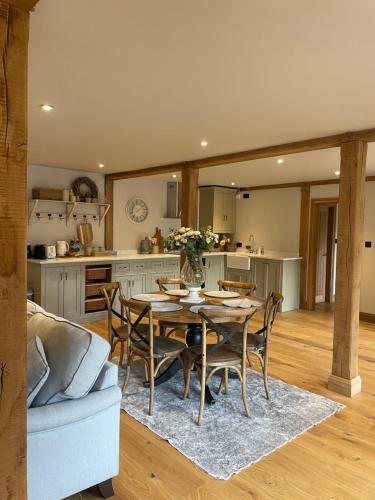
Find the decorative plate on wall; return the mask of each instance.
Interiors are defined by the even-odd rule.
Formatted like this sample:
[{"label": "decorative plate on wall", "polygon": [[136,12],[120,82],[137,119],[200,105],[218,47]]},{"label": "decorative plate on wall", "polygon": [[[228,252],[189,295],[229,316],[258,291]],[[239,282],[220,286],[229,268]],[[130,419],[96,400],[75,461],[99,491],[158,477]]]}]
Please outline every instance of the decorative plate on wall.
[{"label": "decorative plate on wall", "polygon": [[130,221],[136,224],[140,224],[146,220],[148,216],[148,207],[146,203],[142,198],[138,197],[134,197],[129,199],[127,203],[125,208],[126,214]]}]

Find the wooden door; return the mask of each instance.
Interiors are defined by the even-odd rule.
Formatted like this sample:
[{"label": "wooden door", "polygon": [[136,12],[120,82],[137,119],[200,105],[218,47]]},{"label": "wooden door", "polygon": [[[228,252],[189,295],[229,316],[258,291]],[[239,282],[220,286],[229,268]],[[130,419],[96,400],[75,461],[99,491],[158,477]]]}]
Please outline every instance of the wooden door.
[{"label": "wooden door", "polygon": [[68,319],[73,320],[77,318],[81,315],[81,266],[69,266],[64,268],[63,273],[63,285],[64,289],[63,296],[63,316]]},{"label": "wooden door", "polygon": [[64,308],[64,295],[63,272],[63,267],[52,267],[48,266],[45,270],[44,291],[44,302],[42,305],[46,311],[59,316],[63,316]]},{"label": "wooden door", "polygon": [[317,253],[316,280],[316,293],[315,302],[320,303],[325,301],[326,267],[327,269],[327,246],[328,224],[328,206],[323,206],[319,208],[318,221]]}]

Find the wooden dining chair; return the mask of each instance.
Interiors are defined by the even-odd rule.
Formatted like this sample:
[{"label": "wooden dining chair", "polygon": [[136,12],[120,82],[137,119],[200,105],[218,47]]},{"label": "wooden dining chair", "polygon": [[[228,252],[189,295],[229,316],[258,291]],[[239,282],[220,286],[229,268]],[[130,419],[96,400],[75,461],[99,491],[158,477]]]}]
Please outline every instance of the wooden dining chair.
[{"label": "wooden dining chair", "polygon": [[[185,377],[185,386],[184,399],[189,396],[191,372],[195,365],[199,374],[201,387],[199,415],[196,423],[200,425],[202,421],[204,413],[206,386],[209,382],[214,374],[219,370],[223,370],[225,381],[225,392],[228,393],[228,374],[230,369],[237,373],[242,387],[242,397],[246,415],[250,416],[247,399],[246,388],[247,332],[249,321],[257,311],[257,307],[253,307],[243,309],[211,310],[200,310],[200,315],[202,323],[202,345],[190,347],[191,357],[190,363],[185,365],[186,376]],[[236,345],[232,346],[229,342],[233,333],[237,333],[237,328],[233,330],[227,326],[233,322],[242,330],[242,345],[239,350]],[[207,338],[208,328],[219,335],[221,339],[217,344],[211,344],[207,345]],[[222,385],[221,383],[219,390],[220,392]]]},{"label": "wooden dining chair", "polygon": [[[259,361],[261,366],[263,376],[266,398],[270,400],[268,381],[268,369],[269,347],[271,332],[277,314],[284,299],[284,297],[279,292],[271,291],[265,303],[264,309],[263,324],[262,328],[253,333],[248,333],[247,338],[247,359],[250,366],[251,366],[251,360],[250,355],[255,355]],[[241,343],[241,333],[238,328],[238,332],[231,338],[231,343],[239,346]]]},{"label": "wooden dining chair", "polygon": [[[165,321],[159,321],[160,336],[169,336],[178,330],[183,331],[186,333],[188,329],[188,324],[179,324],[171,322]],[[168,291],[168,285],[172,285],[180,287],[184,284],[180,278],[169,278],[164,277],[156,279],[156,282],[159,287],[159,290],[162,292]]]},{"label": "wooden dining chair", "polygon": [[254,292],[258,286],[254,283],[248,282],[241,282],[224,280],[220,280],[218,281],[219,289],[220,290],[228,291],[228,289],[235,289],[247,292],[242,294],[246,296],[252,296]]},{"label": "wooden dining chair", "polygon": [[[129,355],[127,361],[127,369],[122,388],[124,394],[129,379],[131,366],[135,356],[140,357],[144,362],[148,372],[148,380],[150,384],[149,415],[152,415],[154,399],[154,391],[155,379],[159,373],[160,369],[168,360],[179,359],[184,369],[183,353],[187,346],[180,341],[166,337],[156,336],[153,321],[151,305],[142,303],[138,304],[132,301],[121,298],[121,302],[124,308],[128,326],[129,348]],[[140,323],[144,320],[146,322]]]},{"label": "wooden dining chair", "polygon": [[[124,346],[128,339],[128,329],[124,315],[124,309],[119,298],[124,297],[122,286],[120,282],[113,282],[103,285],[101,288],[101,292],[106,302],[107,318],[108,340],[111,346],[109,358],[111,361],[112,356],[117,344],[120,343],[120,354],[119,365],[122,366],[124,354]],[[114,304],[117,297],[119,299],[120,307],[120,313],[114,309]],[[120,321],[120,325],[114,325],[114,318],[118,318]]]}]

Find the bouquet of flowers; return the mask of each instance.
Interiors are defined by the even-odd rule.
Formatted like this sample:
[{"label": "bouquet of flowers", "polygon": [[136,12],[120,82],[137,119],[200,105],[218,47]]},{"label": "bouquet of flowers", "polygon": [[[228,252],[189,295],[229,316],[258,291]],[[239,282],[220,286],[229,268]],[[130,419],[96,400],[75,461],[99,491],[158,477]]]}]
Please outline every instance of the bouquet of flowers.
[{"label": "bouquet of flowers", "polygon": [[[182,227],[171,231],[164,245],[169,252],[181,251],[179,252],[185,252],[187,258],[181,271],[181,279],[188,288],[194,290],[200,289],[201,285],[205,282],[205,273],[202,258],[203,252],[210,251],[219,240],[219,236],[213,232],[210,226],[201,230],[194,230],[188,227]],[[197,295],[195,300],[198,300]]]}]

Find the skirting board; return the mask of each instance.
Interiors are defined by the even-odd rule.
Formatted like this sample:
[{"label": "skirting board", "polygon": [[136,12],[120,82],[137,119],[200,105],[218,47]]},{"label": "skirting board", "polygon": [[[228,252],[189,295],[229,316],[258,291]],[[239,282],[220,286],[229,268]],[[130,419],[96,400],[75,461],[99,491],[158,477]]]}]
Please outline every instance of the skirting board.
[{"label": "skirting board", "polygon": [[352,379],[345,379],[341,377],[331,374],[328,379],[328,389],[348,397],[352,397],[361,392],[361,377],[357,376]]},{"label": "skirting board", "polygon": [[375,314],[360,312],[360,313],[359,317],[360,321],[371,323],[375,323]]}]

